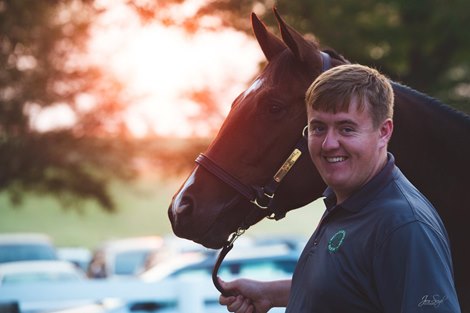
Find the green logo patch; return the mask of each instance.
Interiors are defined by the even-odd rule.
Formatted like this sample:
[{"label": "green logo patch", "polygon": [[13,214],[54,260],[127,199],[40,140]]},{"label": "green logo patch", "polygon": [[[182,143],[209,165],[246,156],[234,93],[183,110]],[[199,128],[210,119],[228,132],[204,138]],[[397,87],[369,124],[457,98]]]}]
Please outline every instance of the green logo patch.
[{"label": "green logo patch", "polygon": [[346,235],[346,231],[344,230],[340,230],[332,236],[328,243],[328,250],[331,252],[336,252],[342,244]]}]

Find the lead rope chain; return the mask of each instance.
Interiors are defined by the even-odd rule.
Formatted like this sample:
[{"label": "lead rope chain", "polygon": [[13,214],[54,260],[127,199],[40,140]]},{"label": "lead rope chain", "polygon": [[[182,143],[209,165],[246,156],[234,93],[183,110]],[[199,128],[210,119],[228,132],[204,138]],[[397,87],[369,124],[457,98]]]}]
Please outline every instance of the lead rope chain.
[{"label": "lead rope chain", "polygon": [[234,294],[229,292],[225,290],[224,290],[220,284],[217,274],[219,270],[219,268],[225,257],[228,253],[233,247],[233,243],[242,235],[243,235],[246,229],[241,227],[236,231],[236,232],[232,234],[230,238],[219,253],[218,257],[213,269],[212,276],[212,280],[214,285],[223,296],[227,297],[232,295]]}]

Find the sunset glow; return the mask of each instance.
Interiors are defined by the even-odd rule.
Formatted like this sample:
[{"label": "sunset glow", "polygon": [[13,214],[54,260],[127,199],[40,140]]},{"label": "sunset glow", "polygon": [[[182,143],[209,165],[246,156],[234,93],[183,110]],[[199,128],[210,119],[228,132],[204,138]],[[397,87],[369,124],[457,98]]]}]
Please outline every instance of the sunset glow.
[{"label": "sunset glow", "polygon": [[[157,21],[145,24],[140,21],[136,13],[119,1],[104,0],[99,3],[107,11],[96,24],[92,38],[89,44],[89,50],[93,62],[112,74],[126,87],[126,98],[133,99],[128,107],[125,118],[132,132],[137,136],[142,136],[150,131],[162,135],[185,136],[196,135],[203,136],[209,134],[209,126],[222,121],[195,121],[190,119],[198,115],[200,108],[188,95],[197,91],[208,90],[215,98],[224,116],[227,112],[232,100],[247,87],[258,71],[258,67],[262,54],[254,38],[233,29],[218,27],[216,31],[202,29],[192,34],[187,33],[181,26],[166,26]],[[177,14],[191,16],[202,1],[186,1],[174,9]],[[216,18],[205,21],[213,28],[220,22]]]}]

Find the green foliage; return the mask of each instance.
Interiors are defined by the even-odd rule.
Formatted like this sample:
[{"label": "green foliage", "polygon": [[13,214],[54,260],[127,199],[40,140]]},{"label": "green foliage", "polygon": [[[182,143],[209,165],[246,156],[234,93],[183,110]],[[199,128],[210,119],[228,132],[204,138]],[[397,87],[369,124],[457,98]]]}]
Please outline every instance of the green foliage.
[{"label": "green foliage", "polygon": [[[8,190],[14,203],[21,203],[23,190],[56,195],[64,204],[77,205],[76,200],[83,198],[95,199],[104,209],[113,210],[114,204],[107,189],[108,181],[113,178],[129,179],[135,176],[132,160],[135,151],[128,138],[126,129],[120,116],[122,110],[121,87],[95,68],[83,63],[83,50],[91,22],[97,14],[90,1],[62,1],[2,0],[0,6],[0,191]],[[32,126],[36,110],[66,104],[78,119],[73,125],[51,131],[39,131]],[[93,97],[95,104],[93,109],[86,111],[80,110],[79,99],[84,96]]]},{"label": "green foliage", "polygon": [[214,0],[200,12],[210,12],[222,16],[228,21],[246,21],[232,23],[236,27],[248,31],[246,23],[250,10],[261,13],[261,18],[275,30],[277,26],[270,9],[275,4],[285,20],[302,33],[314,34],[323,47],[331,47],[351,61],[376,67],[393,79],[437,98],[470,114],[470,33],[465,30],[470,22],[470,2],[463,0],[442,1],[438,0],[418,0],[414,1],[398,0],[366,0],[362,1],[348,0],[314,0],[280,1],[228,0]]},{"label": "green foliage", "polygon": [[[0,192],[7,192],[14,203],[21,203],[25,192],[55,196],[64,204],[79,207],[83,199],[93,200],[110,212],[117,208],[109,189],[111,181],[120,180],[129,181],[135,177],[138,170],[155,171],[169,175],[186,174],[192,167],[195,156],[206,148],[208,140],[177,141],[158,138],[132,139],[123,120],[123,113],[127,102],[123,86],[107,74],[85,62],[84,54],[92,23],[102,13],[93,0],[0,0]],[[164,24],[182,27],[189,33],[199,30],[206,15],[220,16],[222,25],[251,32],[249,16],[253,10],[274,29],[278,28],[270,9],[275,5],[286,20],[302,33],[314,34],[324,47],[331,47],[352,61],[377,67],[393,79],[433,96],[470,114],[470,34],[466,29],[470,21],[470,3],[466,0],[418,0],[414,1],[394,0],[383,1],[373,0],[310,0],[280,1],[276,4],[274,0],[211,0],[193,17],[183,21],[172,16],[171,5],[181,4],[184,0],[126,0],[126,4],[138,12],[143,21],[158,20]],[[71,110],[76,118],[75,123],[56,130],[40,131],[32,126],[38,111],[63,105]],[[188,96],[201,103],[201,116],[215,114],[216,104],[211,94],[204,89]],[[93,99],[91,108],[83,109],[83,99]]]}]

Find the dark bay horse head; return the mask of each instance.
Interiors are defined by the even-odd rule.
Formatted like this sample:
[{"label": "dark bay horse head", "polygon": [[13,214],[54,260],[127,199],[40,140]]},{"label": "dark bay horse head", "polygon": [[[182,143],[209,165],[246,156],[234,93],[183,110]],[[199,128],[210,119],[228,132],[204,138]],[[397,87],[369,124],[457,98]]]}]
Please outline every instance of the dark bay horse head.
[{"label": "dark bay horse head", "polygon": [[[332,66],[346,62],[339,56],[325,58],[326,54],[320,51],[316,42],[306,40],[296,31],[287,25],[275,11],[280,27],[282,40],[270,33],[256,15],[252,14],[252,24],[254,33],[262,50],[268,61],[267,65],[250,87],[235,99],[231,109],[217,136],[204,154],[217,165],[246,186],[262,186],[269,181],[292,151],[293,147],[302,135],[302,131],[307,121],[304,100],[306,90],[311,83],[321,72],[327,61]],[[262,210],[252,212],[257,209],[237,191],[201,166],[197,166],[174,197],[169,209],[169,215],[175,235],[193,240],[209,248],[220,248],[231,234],[243,223],[252,225],[264,217]],[[273,202],[274,209],[290,210],[304,205],[321,196],[325,187],[307,154],[301,157],[280,185]]]}]

